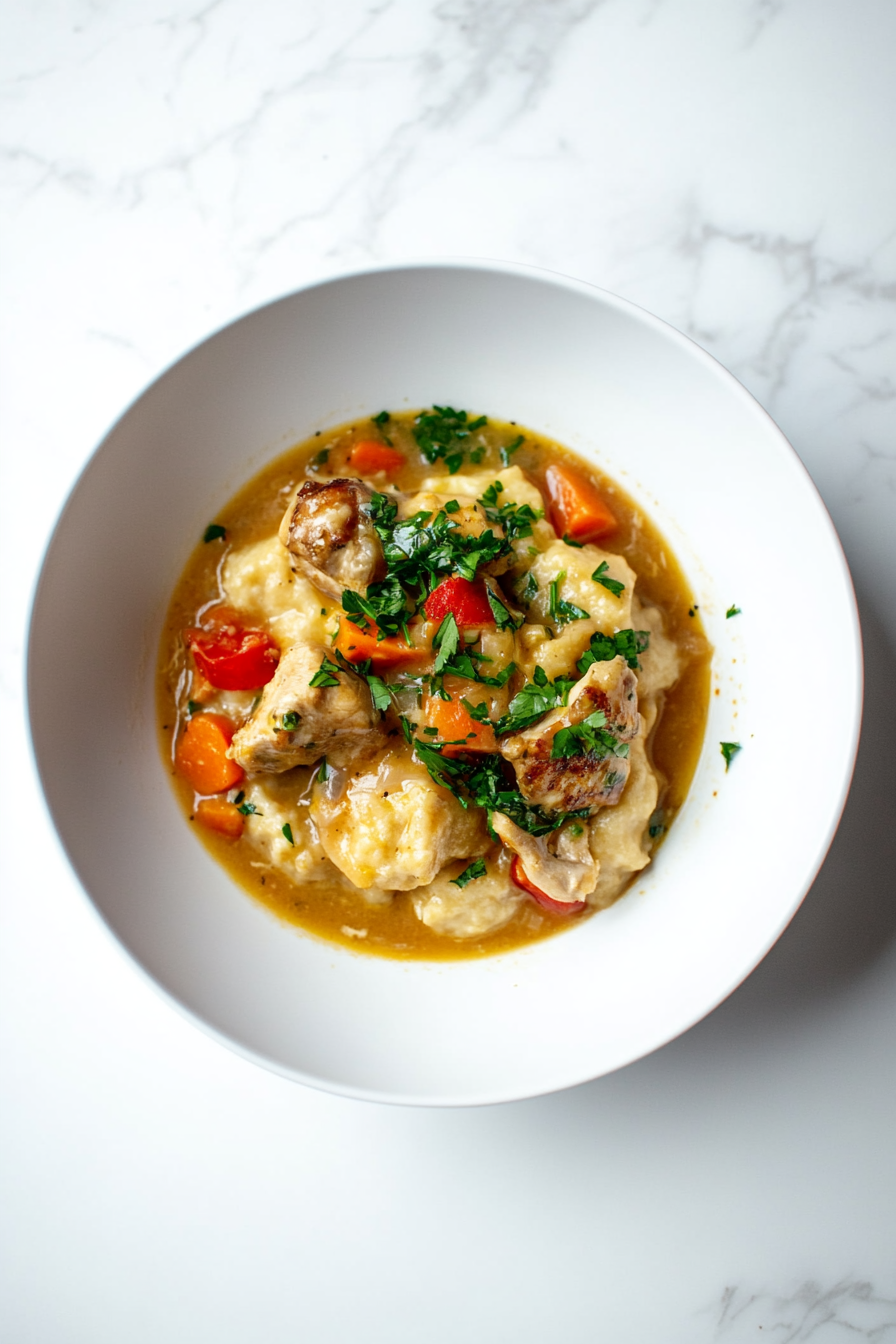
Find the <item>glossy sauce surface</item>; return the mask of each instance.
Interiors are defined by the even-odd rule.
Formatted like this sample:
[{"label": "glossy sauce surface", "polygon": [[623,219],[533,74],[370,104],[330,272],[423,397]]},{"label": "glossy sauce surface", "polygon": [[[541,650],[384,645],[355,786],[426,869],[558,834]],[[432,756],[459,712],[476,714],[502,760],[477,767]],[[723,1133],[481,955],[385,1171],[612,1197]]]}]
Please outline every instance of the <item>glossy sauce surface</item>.
[{"label": "glossy sauce surface", "polygon": [[[226,529],[226,538],[197,544],[175,591],[161,640],[157,684],[160,736],[164,760],[185,813],[203,843],[245,890],[279,917],[329,941],[387,957],[449,960],[498,953],[570,928],[591,914],[554,915],[527,899],[507,924],[481,939],[457,939],[434,933],[413,913],[412,892],[398,893],[389,906],[372,906],[347,885],[316,882],[298,885],[272,866],[259,864],[259,853],[244,840],[232,841],[195,823],[195,794],[173,768],[174,742],[183,722],[188,671],[181,638],[181,630],[199,624],[205,610],[220,600],[220,569],[228,552],[272,536],[278,529],[288,498],[303,479],[356,474],[346,462],[355,442],[381,436],[371,421],[363,420],[318,434],[287,452],[251,480],[213,521]],[[637,595],[663,610],[667,634],[678,647],[683,667],[678,682],[660,697],[660,713],[648,740],[648,756],[661,784],[651,846],[658,847],[685,798],[700,755],[709,701],[711,651],[680,567],[658,530],[618,485],[566,449],[515,424],[490,421],[481,432],[482,459],[462,466],[460,472],[502,469],[501,450],[522,435],[523,442],[510,458],[544,494],[545,472],[551,463],[566,462],[595,483],[617,518],[619,528],[601,544],[624,557],[637,573]],[[402,491],[413,494],[425,478],[444,472],[444,462],[424,462],[413,436],[414,412],[391,416],[386,431],[393,446],[405,454],[406,464],[388,480]],[[291,770],[277,780],[293,801],[309,797],[317,766]],[[320,605],[338,611],[337,604],[322,596]]]}]

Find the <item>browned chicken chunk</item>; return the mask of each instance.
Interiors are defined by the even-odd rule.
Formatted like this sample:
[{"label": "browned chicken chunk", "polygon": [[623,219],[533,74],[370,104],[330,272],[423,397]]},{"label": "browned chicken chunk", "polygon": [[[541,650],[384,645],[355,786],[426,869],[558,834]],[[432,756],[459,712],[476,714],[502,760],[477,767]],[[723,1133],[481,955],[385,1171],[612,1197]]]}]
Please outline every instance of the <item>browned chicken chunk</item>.
[{"label": "browned chicken chunk", "polygon": [[605,716],[604,731],[623,747],[636,736],[639,726],[636,677],[619,656],[608,662],[595,663],[571,690],[568,705],[552,712],[528,729],[503,739],[499,745],[503,756],[513,764],[520,792],[527,801],[551,811],[595,810],[618,802],[628,776],[629,764],[626,751],[617,755],[610,745],[553,760],[552,753],[557,732],[583,722],[598,710]]},{"label": "browned chicken chunk", "polygon": [[535,837],[524,831],[504,814],[495,811],[492,815],[492,828],[507,847],[519,857],[526,878],[552,899],[566,905],[573,905],[585,900],[595,890],[600,870],[600,863],[591,855],[585,828],[568,826],[542,837]]},{"label": "browned chicken chunk", "polygon": [[385,563],[379,538],[371,521],[363,507],[372,497],[372,490],[360,480],[339,478],[328,482],[305,481],[293,496],[280,525],[279,536],[289,553],[293,570],[307,578],[330,597],[340,600],[345,588],[365,594],[368,584],[385,576]]},{"label": "browned chicken chunk", "polygon": [[235,734],[228,754],[249,774],[278,773],[299,765],[310,765],[325,756],[338,767],[369,756],[382,747],[385,742],[366,682],[347,671],[338,673],[338,685],[311,687],[310,682],[319,671],[327,651],[322,647],[298,642],[283,654],[274,677],[266,686],[257,709]]}]

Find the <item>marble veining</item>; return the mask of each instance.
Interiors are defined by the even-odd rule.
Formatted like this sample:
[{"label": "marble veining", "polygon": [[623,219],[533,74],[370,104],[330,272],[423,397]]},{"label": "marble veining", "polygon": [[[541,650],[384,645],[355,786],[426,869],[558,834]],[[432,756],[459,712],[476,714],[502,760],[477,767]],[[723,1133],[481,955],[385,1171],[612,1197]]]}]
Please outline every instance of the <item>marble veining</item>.
[{"label": "marble veining", "polygon": [[767,1337],[779,1344],[801,1344],[805,1341],[821,1344],[851,1338],[875,1344],[896,1338],[896,1298],[881,1296],[871,1282],[856,1278],[844,1278],[826,1287],[812,1280],[804,1281],[792,1293],[751,1290],[741,1287],[727,1287],[722,1295],[713,1339],[730,1344]]}]

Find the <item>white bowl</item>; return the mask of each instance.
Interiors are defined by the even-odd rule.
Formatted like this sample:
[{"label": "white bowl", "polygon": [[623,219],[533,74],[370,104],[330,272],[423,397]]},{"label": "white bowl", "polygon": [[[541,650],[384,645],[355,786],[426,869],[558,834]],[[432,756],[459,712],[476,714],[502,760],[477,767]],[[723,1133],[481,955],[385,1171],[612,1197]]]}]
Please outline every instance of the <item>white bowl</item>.
[{"label": "white bowl", "polygon": [[[27,678],[34,749],[49,807],[72,864],[104,922],[138,965],[191,1018],[237,1051],[292,1078],[351,1096],[417,1104],[483,1104],[540,1094],[599,1076],[656,1049],[704,1016],[742,981],[788,924],[823,860],[843,807],[856,752],[861,690],[859,628],[850,578],[830,520],[796,455],[768,416],[727,372],[682,335],[619,298],[566,278],[509,266],[460,262],[381,269],[314,285],[248,315],[205,341],[158,379],[111,430],[75,486],[50,543],[34,605]],[[555,437],[617,478],[661,527],[685,569],[715,649],[712,701],[704,749],[691,793],[653,864],[617,905],[562,935],[513,954],[459,963],[404,963],[347,952],[281,923],[231,882],[186,825],[162,766],[154,724],[153,676],[161,624],[174,583],[206,522],[262,464],[317,428],[381,410],[434,403],[464,406]],[[719,741],[744,744],[727,774]],[[724,612],[735,601],[743,614],[727,621]]]}]

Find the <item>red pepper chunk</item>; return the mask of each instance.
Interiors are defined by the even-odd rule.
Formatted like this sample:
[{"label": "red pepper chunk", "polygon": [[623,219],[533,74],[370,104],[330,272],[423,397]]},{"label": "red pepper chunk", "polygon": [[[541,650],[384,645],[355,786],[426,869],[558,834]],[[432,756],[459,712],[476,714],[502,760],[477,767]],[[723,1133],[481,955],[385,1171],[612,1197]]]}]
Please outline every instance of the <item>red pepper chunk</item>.
[{"label": "red pepper chunk", "polygon": [[495,618],[489,603],[485,583],[481,580],[470,581],[458,576],[444,580],[428,597],[424,605],[424,612],[427,620],[440,623],[450,611],[460,628],[480,627],[495,624]]},{"label": "red pepper chunk", "polygon": [[189,629],[184,632],[184,637],[192,653],[199,672],[217,689],[230,690],[254,690],[266,685],[274,676],[280,656],[278,645],[264,630],[242,628],[232,624],[212,630]]},{"label": "red pepper chunk", "polygon": [[515,854],[511,862],[510,873],[511,881],[534,898],[537,903],[549,912],[566,915],[580,912],[586,908],[587,902],[579,901],[565,903],[556,900],[542,891],[531,882],[526,875],[519,857]]}]

